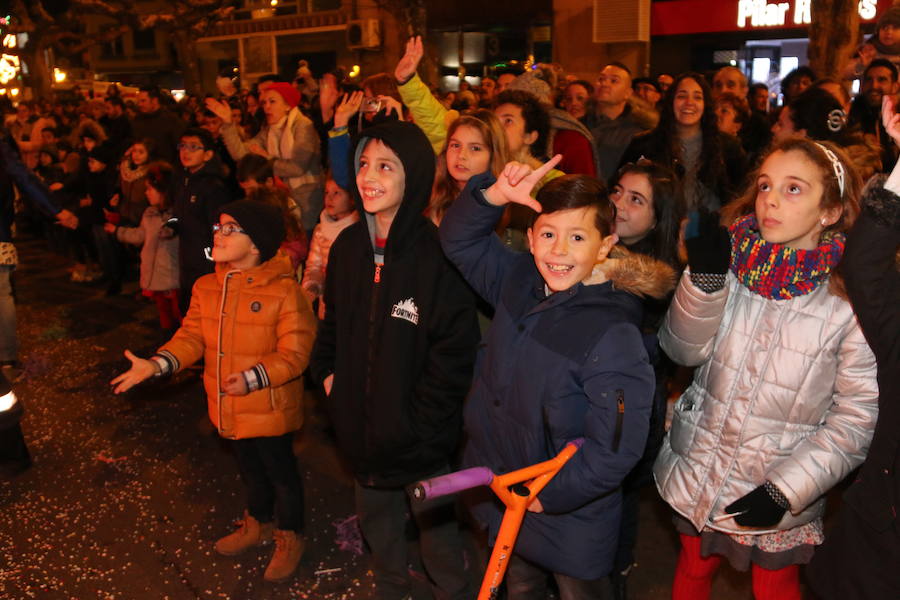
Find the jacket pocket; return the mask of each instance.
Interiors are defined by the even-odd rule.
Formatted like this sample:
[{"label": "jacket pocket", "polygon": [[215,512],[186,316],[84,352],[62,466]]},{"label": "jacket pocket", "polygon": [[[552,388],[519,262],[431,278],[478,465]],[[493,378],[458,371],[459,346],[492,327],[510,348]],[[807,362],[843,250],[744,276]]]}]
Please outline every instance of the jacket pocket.
[{"label": "jacket pocket", "polygon": [[619,452],[623,429],[625,413],[625,395],[623,389],[616,389],[616,414],[612,448],[614,452]]},{"label": "jacket pocket", "polygon": [[701,408],[695,406],[692,399],[684,396],[676,403],[669,435],[669,442],[673,451],[682,456],[686,456],[692,445],[701,416],[703,412]]}]

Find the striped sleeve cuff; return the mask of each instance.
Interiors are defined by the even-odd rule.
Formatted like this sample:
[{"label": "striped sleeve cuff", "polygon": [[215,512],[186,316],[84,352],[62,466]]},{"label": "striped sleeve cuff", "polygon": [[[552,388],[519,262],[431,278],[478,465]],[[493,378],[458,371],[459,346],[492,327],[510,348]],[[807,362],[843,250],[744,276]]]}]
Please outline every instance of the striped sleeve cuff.
[{"label": "striped sleeve cuff", "polygon": [[164,350],[154,355],[149,359],[156,363],[159,369],[158,376],[164,376],[169,375],[179,370],[180,366],[180,363],[175,355],[168,351]]},{"label": "striped sleeve cuff", "polygon": [[271,385],[267,372],[263,364],[259,363],[250,369],[243,371],[242,374],[247,385],[248,392],[253,392]]}]

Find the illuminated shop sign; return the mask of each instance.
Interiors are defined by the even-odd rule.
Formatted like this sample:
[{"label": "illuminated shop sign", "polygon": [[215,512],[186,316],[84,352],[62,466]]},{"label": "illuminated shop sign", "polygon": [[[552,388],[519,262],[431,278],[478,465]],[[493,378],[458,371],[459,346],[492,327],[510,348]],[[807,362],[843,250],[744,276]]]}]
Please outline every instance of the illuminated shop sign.
[{"label": "illuminated shop sign", "polygon": [[[739,0],[737,10],[737,24],[738,28],[804,26],[811,23],[811,8],[812,0],[793,0],[789,2],[770,2],[766,0]],[[860,0],[858,4],[858,12],[862,20],[870,20],[875,18],[877,13],[877,0]]]}]

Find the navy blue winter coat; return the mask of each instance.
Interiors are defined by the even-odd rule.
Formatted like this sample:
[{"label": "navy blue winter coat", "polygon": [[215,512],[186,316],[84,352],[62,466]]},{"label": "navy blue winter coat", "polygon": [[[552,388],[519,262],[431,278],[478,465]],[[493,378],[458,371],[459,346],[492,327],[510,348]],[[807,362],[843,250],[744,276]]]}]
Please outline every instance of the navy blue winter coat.
[{"label": "navy blue winter coat", "polygon": [[[581,579],[605,577],[612,569],[621,512],[620,483],[644,452],[655,378],[639,330],[643,310],[639,296],[619,289],[618,275],[631,280],[622,285],[639,289],[653,283],[656,261],[635,255],[623,260],[607,282],[594,285],[580,284],[548,296],[531,254],[510,252],[492,232],[503,210],[488,204],[479,192],[494,183],[491,175],[486,173],[473,178],[445,216],[439,230],[444,251],[474,289],[496,310],[464,413],[467,436],[463,459],[466,466],[487,466],[497,473],[504,473],[552,458],[572,439],[584,437],[584,445],[539,495],[545,513],[527,513],[514,552],[550,571]],[[502,516],[502,504],[485,496],[473,507],[478,520],[488,526],[492,544]]]}]

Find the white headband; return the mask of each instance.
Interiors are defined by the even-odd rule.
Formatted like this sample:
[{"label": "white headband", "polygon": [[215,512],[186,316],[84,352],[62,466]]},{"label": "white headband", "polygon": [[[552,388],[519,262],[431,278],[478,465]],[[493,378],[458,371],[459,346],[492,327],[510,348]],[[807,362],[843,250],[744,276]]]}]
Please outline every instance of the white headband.
[{"label": "white headband", "polygon": [[828,159],[831,161],[834,173],[839,185],[840,196],[843,197],[844,189],[845,173],[844,166],[834,152],[818,142],[814,142],[816,146],[822,149]]}]

